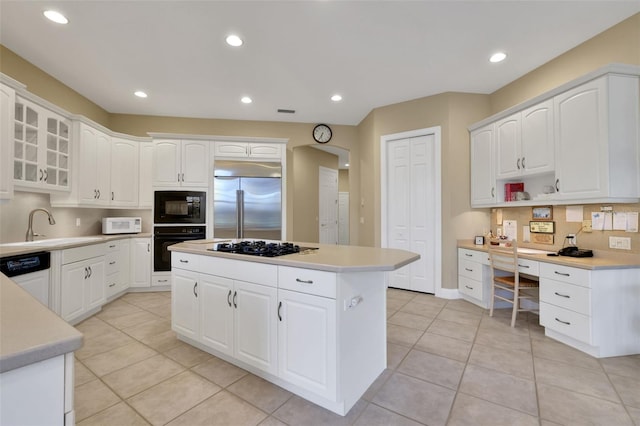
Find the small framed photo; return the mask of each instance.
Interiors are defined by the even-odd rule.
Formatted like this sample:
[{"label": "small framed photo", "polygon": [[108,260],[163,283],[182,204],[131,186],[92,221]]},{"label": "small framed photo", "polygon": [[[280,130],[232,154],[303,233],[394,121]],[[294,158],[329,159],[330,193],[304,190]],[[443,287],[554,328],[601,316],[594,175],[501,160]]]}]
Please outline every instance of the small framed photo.
[{"label": "small framed photo", "polygon": [[553,207],[551,206],[542,206],[540,207],[532,207],[532,219],[537,220],[553,220]]}]

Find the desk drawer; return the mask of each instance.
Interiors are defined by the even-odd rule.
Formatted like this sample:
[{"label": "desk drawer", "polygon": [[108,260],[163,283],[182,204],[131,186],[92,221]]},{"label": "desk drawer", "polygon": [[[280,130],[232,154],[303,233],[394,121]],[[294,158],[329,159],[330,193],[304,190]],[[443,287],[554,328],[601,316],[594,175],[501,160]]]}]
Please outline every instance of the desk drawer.
[{"label": "desk drawer", "polygon": [[326,297],[336,299],[336,290],[337,280],[336,273],[298,268],[278,266],[278,288],[290,290],[298,292]]},{"label": "desk drawer", "polygon": [[540,300],[553,305],[571,310],[585,315],[590,316],[590,296],[591,290],[587,288],[571,284],[548,279],[542,277],[540,285]]},{"label": "desk drawer", "polygon": [[464,276],[458,276],[459,283],[458,281],[459,286],[458,288],[460,292],[468,296],[481,301],[483,300],[483,287],[482,282],[470,279]]},{"label": "desk drawer", "polygon": [[570,267],[566,266],[543,262],[540,265],[540,276],[542,277],[569,283],[590,288],[590,272],[589,270]]},{"label": "desk drawer", "polygon": [[591,345],[591,324],[590,317],[553,305],[540,301],[540,324],[545,327],[572,338]]},{"label": "desk drawer", "polygon": [[526,259],[518,258],[518,264],[520,273],[526,274],[534,276],[539,276],[539,262],[537,261]]},{"label": "desk drawer", "polygon": [[458,270],[459,276],[463,276],[477,281],[482,281],[482,273],[483,265],[479,263],[474,261],[470,261],[459,257],[458,264]]},{"label": "desk drawer", "polygon": [[464,259],[470,261],[481,263],[488,259],[488,254],[485,252],[475,250],[463,249],[458,249],[458,254],[459,259]]}]

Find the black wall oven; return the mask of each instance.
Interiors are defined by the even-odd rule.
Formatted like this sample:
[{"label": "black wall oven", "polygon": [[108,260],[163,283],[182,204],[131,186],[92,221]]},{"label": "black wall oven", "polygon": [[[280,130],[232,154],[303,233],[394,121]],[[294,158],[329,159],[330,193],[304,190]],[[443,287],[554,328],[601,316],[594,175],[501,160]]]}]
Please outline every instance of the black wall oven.
[{"label": "black wall oven", "polygon": [[193,240],[205,239],[206,230],[206,226],[158,226],[154,228],[154,255],[153,264],[155,272],[171,270],[171,253],[167,248],[174,244],[186,241]]},{"label": "black wall oven", "polygon": [[199,191],[155,191],[154,198],[154,224],[205,224],[206,220],[206,193]]}]

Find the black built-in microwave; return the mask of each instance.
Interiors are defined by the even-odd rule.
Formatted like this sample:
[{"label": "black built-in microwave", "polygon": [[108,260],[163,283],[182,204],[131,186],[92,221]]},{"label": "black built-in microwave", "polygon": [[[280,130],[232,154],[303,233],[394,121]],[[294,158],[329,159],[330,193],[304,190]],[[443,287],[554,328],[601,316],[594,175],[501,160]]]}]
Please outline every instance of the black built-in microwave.
[{"label": "black built-in microwave", "polygon": [[181,224],[185,223],[194,224],[205,224],[206,220],[206,193],[199,191],[155,191],[154,198],[154,224]]}]

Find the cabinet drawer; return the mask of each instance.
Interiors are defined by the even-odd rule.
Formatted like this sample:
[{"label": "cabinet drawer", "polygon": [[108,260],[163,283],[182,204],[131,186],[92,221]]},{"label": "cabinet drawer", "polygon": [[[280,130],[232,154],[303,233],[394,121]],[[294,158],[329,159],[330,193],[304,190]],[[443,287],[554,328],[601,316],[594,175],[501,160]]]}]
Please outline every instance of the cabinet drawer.
[{"label": "cabinet drawer", "polygon": [[107,298],[111,297],[119,291],[121,286],[120,283],[120,274],[117,272],[107,275],[105,280],[106,286],[105,294]]},{"label": "cabinet drawer", "polygon": [[202,256],[197,255],[188,253],[176,252],[171,252],[171,264],[172,268],[186,269],[192,271],[196,272],[200,272],[200,260]]},{"label": "cabinet drawer", "polygon": [[518,258],[518,264],[520,273],[526,274],[534,276],[539,276],[539,262],[531,260]]},{"label": "cabinet drawer", "polygon": [[105,246],[107,253],[110,252],[114,252],[119,250],[121,241],[120,240],[117,240],[113,241],[109,241],[105,243]]},{"label": "cabinet drawer", "polygon": [[272,287],[277,287],[278,266],[263,263],[240,260],[229,259],[212,256],[201,256],[199,267],[199,272],[211,275],[228,278],[234,280],[260,284]]},{"label": "cabinet drawer", "polygon": [[107,252],[105,259],[106,263],[105,270],[105,275],[109,275],[119,271],[119,263],[120,251],[114,252]]},{"label": "cabinet drawer", "polygon": [[540,277],[542,277],[569,283],[590,288],[590,277],[591,275],[589,270],[570,267],[543,262],[540,265]]},{"label": "cabinet drawer", "polygon": [[540,324],[545,327],[572,338],[588,344],[592,344],[591,337],[591,326],[590,317],[582,314],[553,305],[544,302],[540,302]]},{"label": "cabinet drawer", "polygon": [[62,259],[61,263],[64,264],[74,263],[80,261],[104,255],[106,250],[104,243],[97,243],[84,246],[78,247],[62,250]]},{"label": "cabinet drawer", "polygon": [[477,300],[482,301],[483,295],[483,289],[482,282],[470,279],[464,276],[459,276],[458,278],[459,282],[458,283],[459,287],[458,288],[460,292]]},{"label": "cabinet drawer", "polygon": [[488,259],[488,254],[485,252],[475,250],[463,249],[458,249],[458,255],[459,259],[464,259],[470,261],[481,263]]},{"label": "cabinet drawer", "polygon": [[540,300],[553,305],[564,308],[589,316],[590,314],[590,296],[591,290],[587,288],[571,284],[543,278],[540,284]]},{"label": "cabinet drawer", "polygon": [[464,259],[460,258],[458,262],[458,270],[459,276],[463,276],[477,281],[482,281],[482,273],[483,265],[477,262],[471,261]]},{"label": "cabinet drawer", "polygon": [[336,285],[337,281],[336,274],[332,272],[321,271],[297,268],[278,266],[278,287],[280,288],[308,294],[316,295],[336,299]]},{"label": "cabinet drawer", "polygon": [[151,285],[152,287],[167,286],[171,285],[171,276],[169,275],[161,275],[159,276],[153,276],[152,278]]}]

